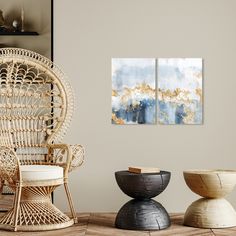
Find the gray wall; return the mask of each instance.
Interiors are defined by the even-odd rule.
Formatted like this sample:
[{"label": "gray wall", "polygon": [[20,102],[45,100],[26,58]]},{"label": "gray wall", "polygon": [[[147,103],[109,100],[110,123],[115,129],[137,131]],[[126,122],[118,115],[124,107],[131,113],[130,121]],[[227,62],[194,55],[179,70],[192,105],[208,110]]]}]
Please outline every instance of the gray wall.
[{"label": "gray wall", "polygon": [[[235,168],[236,107],[234,103],[236,99],[236,62],[235,58],[236,46],[236,0],[99,0],[55,0],[55,60],[71,78],[71,82],[76,92],[77,109],[70,129],[65,141],[84,144],[86,151],[86,162],[82,168],[72,173],[70,177],[70,184],[77,211],[116,211],[128,198],[119,189],[114,179],[114,171],[125,169],[130,165],[147,166],[156,166],[172,172],[172,178],[167,190],[157,198],[171,212],[184,211],[189,204],[198,197],[187,188],[183,179],[182,171],[190,168]],[[111,125],[111,57],[202,57],[204,61],[204,124],[199,126],[163,126],[159,125],[119,126]],[[56,194],[56,203],[66,209],[65,197],[61,188]],[[236,207],[236,190],[228,197]]]}]

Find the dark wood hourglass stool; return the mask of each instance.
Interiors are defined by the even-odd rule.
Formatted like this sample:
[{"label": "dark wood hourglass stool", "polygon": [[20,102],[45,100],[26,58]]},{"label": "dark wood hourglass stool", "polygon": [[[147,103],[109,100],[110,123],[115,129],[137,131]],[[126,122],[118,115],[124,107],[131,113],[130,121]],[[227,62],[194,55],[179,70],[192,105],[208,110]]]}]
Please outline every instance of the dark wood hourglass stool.
[{"label": "dark wood hourglass stool", "polygon": [[166,210],[162,205],[151,198],[155,197],[165,190],[170,180],[171,173],[166,171],[161,171],[158,173],[145,173],[141,174],[131,173],[128,171],[119,171],[115,173],[116,181],[122,191],[127,195],[134,198],[122,206],[118,213],[116,217],[115,225],[117,228],[133,230],[159,230],[164,229],[170,226],[170,218]]}]

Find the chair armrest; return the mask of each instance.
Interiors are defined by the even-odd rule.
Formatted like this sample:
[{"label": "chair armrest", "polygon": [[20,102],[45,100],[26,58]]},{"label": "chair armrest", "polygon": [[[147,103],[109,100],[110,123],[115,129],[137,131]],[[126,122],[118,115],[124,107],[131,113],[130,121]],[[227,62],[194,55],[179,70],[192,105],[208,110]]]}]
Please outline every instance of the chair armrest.
[{"label": "chair armrest", "polygon": [[64,178],[66,178],[68,177],[68,173],[72,158],[72,153],[69,145],[65,144],[49,144],[47,145],[49,152],[49,162],[53,162],[52,163],[60,166],[63,167],[64,171]]},{"label": "chair armrest", "polygon": [[49,156],[51,156],[52,157],[48,160],[51,161],[51,162],[64,168],[64,174],[66,179],[68,176],[68,172],[69,172],[78,167],[81,166],[84,160],[84,149],[81,145],[77,144],[78,145],[58,144],[48,144],[49,152]]},{"label": "chair armrest", "polygon": [[81,166],[84,162],[85,151],[83,146],[79,144],[74,144],[76,145],[70,145],[70,146],[72,153],[72,160],[69,171],[71,171]]}]

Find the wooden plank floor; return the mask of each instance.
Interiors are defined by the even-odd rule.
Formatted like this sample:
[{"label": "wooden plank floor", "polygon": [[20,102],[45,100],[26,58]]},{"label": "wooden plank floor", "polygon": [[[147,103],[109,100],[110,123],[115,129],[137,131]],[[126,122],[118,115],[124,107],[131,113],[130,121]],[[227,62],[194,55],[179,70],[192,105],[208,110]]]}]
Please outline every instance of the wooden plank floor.
[{"label": "wooden plank floor", "polygon": [[116,213],[82,213],[78,215],[79,223],[71,227],[64,229],[52,231],[36,232],[11,232],[0,230],[0,236],[33,236],[64,236],[96,236],[136,236],[198,236],[236,236],[236,228],[222,229],[201,229],[189,227],[182,226],[183,214],[171,214],[171,219],[172,223],[171,227],[165,230],[157,231],[138,231],[122,230],[114,228],[114,224]]},{"label": "wooden plank floor", "polygon": [[8,210],[12,207],[13,201],[13,195],[4,195],[0,194],[0,212],[3,211]]}]

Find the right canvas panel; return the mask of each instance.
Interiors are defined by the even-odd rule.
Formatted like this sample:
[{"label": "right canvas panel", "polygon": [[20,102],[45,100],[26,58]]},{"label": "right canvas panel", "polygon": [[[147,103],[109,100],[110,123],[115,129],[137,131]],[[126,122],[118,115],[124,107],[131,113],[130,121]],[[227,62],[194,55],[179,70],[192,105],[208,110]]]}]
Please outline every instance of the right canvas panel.
[{"label": "right canvas panel", "polygon": [[158,61],[158,89],[157,93],[158,99],[158,120],[160,124],[202,124],[203,120],[203,93],[202,84],[203,60],[200,58],[159,58]]}]

